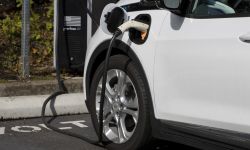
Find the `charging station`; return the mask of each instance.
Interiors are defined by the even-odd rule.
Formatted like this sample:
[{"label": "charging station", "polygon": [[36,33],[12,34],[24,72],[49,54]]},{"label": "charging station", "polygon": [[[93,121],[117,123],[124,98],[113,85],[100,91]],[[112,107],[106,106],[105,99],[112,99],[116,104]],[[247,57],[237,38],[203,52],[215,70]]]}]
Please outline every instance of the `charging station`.
[{"label": "charging station", "polygon": [[[97,0],[55,0],[54,3],[55,12],[54,17],[54,50],[58,49],[59,53],[57,59],[54,51],[54,63],[58,59],[59,64],[58,66],[62,69],[68,71],[78,71],[83,72],[84,63],[88,42],[96,31],[98,27],[100,22],[99,22],[103,8],[109,3],[116,2],[118,0],[107,0],[103,1]],[[92,19],[87,13],[87,8],[92,15]]]}]

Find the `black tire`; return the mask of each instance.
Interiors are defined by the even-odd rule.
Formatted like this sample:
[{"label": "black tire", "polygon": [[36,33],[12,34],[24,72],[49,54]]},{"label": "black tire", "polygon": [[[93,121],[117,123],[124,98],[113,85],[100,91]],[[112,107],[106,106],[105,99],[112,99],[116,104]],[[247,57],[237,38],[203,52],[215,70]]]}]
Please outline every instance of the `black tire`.
[{"label": "black tire", "polygon": [[[142,74],[141,69],[138,65],[134,63],[131,59],[126,56],[122,55],[117,55],[110,57],[109,70],[112,69],[119,69],[125,72],[131,79],[135,87],[137,93],[139,106],[140,107],[139,112],[138,122],[134,132],[132,136],[129,140],[124,143],[120,144],[116,144],[108,141],[106,147],[111,150],[131,150],[144,149],[147,144],[151,139],[151,132],[150,115],[149,102],[151,101],[149,93],[150,93],[148,86],[147,88],[146,80]],[[103,74],[103,69],[104,63],[102,63],[97,69],[94,75],[90,90],[90,111],[92,119],[93,124],[97,133],[99,128],[97,119],[96,110],[96,92],[98,84]]]}]

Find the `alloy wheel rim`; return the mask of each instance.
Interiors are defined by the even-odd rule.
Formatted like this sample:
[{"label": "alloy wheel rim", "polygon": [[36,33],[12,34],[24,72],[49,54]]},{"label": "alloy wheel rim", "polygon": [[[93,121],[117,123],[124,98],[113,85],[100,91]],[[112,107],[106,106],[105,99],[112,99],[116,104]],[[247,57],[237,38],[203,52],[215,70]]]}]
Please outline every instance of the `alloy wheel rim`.
[{"label": "alloy wheel rim", "polygon": [[[106,88],[105,97],[103,118],[103,126],[104,124],[103,134],[111,141],[115,143],[120,144],[127,142],[132,136],[137,126],[139,113],[139,106],[138,99],[135,87],[132,81],[128,75],[124,71],[117,69],[113,69],[108,71],[107,76]],[[100,105],[100,101],[102,85],[102,77],[98,84],[96,95],[96,110],[97,118],[99,115]]]}]

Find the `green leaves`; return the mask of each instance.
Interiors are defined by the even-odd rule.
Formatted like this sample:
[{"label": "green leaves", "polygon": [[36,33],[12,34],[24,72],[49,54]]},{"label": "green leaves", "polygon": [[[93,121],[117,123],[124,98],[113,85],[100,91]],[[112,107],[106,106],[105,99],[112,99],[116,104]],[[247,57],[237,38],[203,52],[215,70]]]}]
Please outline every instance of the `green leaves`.
[{"label": "green leaves", "polygon": [[[36,69],[40,67],[44,68],[52,66],[53,62],[53,12],[53,0],[48,0],[41,4],[35,2],[31,0],[31,20],[30,18],[31,24],[30,42],[31,70],[34,75]],[[4,70],[8,72],[11,72],[18,75],[20,71],[20,64],[19,60],[21,55],[21,30],[22,26],[21,15],[21,9],[23,0],[16,0],[17,9],[12,11],[7,14],[6,18],[0,20],[0,70]]]},{"label": "green leaves", "polygon": [[[16,0],[17,5],[15,6],[18,8],[22,7],[23,1],[24,0]],[[30,0],[30,5],[34,4],[34,1],[32,0]]]},{"label": "green leaves", "polygon": [[22,5],[23,0],[16,0],[17,6],[15,7],[20,8]]}]

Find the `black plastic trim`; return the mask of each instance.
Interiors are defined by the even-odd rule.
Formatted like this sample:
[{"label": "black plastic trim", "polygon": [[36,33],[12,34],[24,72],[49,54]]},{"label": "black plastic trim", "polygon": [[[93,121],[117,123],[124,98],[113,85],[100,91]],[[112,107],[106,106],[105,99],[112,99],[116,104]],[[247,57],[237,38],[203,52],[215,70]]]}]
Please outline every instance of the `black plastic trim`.
[{"label": "black plastic trim", "polygon": [[155,10],[159,9],[156,5],[152,5],[150,6],[144,5],[140,2],[136,3],[120,6],[128,12],[139,11],[151,10]]},{"label": "black plastic trim", "polygon": [[196,1],[192,0],[191,4],[189,6],[189,12],[186,12],[188,13],[184,16],[188,18],[199,19],[211,19],[226,18],[235,18],[246,17],[250,17],[250,13],[240,14],[226,14],[213,16],[209,15],[205,16],[200,16],[192,14],[192,10],[194,6],[195,3],[194,2]]},{"label": "black plastic trim", "polygon": [[237,18],[250,17],[250,13],[248,14],[227,14],[223,15],[209,16],[199,16],[191,14],[187,14],[186,16],[187,18],[200,19],[211,19],[226,18]]},{"label": "black plastic trim", "polygon": [[158,121],[157,127],[154,131],[154,136],[163,139],[188,145],[207,150],[215,150],[213,149],[220,150],[248,150],[250,147],[250,135],[231,131],[218,129],[209,127],[196,125],[184,123],[171,121],[160,121],[160,124]]},{"label": "black plastic trim", "polygon": [[[191,14],[191,11],[190,11],[192,8],[194,3],[193,2],[195,1],[188,1],[191,3],[189,4],[186,3],[183,7],[187,7],[188,5],[188,8],[185,8],[186,13],[177,14],[177,15],[188,18],[199,19],[210,19],[227,18],[237,18],[246,17],[250,17],[250,13],[240,14],[229,14],[213,16],[199,16]],[[162,8],[157,7],[157,5],[148,6],[142,5],[143,4],[139,2],[137,3],[130,4],[126,5],[123,5],[122,8],[123,8],[128,12],[138,11],[153,10],[158,10],[163,8],[161,7]],[[164,8],[162,9],[166,9],[166,10],[168,9]],[[158,5],[162,6],[161,4]]]}]

